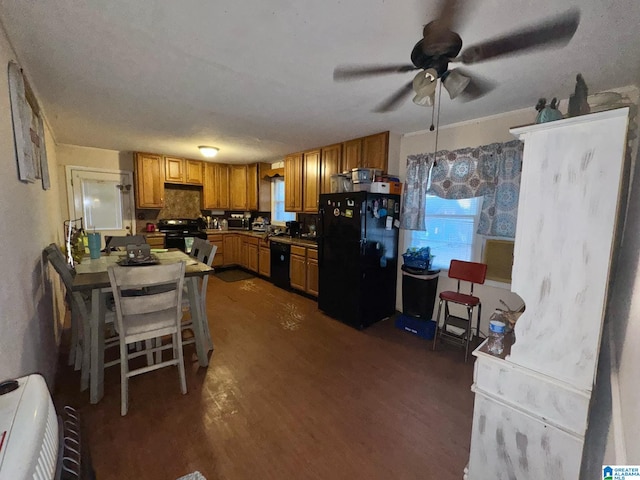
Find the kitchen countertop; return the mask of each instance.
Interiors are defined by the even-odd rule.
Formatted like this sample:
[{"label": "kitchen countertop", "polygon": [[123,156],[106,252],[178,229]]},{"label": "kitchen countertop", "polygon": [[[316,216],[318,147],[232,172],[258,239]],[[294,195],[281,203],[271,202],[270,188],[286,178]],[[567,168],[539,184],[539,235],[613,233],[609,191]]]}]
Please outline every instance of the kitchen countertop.
[{"label": "kitchen countertop", "polygon": [[[317,241],[303,238],[294,238],[284,235],[273,236],[273,235],[268,238],[271,241],[288,244],[303,246],[309,248],[317,248]],[[261,240],[265,239],[266,233],[264,232],[255,232],[247,230],[230,230],[209,229],[205,230],[207,234],[212,235],[238,234],[261,239]]]}]

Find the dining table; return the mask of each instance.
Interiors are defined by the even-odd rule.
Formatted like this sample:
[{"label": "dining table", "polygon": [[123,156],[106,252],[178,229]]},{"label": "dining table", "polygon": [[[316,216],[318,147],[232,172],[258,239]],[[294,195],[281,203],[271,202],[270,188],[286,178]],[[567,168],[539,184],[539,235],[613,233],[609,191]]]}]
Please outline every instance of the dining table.
[{"label": "dining table", "polygon": [[[94,405],[101,400],[104,394],[104,364],[106,299],[112,292],[107,268],[126,259],[126,252],[119,252],[102,253],[100,257],[93,259],[88,256],[83,257],[80,263],[75,266],[76,273],[73,283],[73,291],[81,291],[90,292],[91,298],[90,327],[90,376],[89,380],[90,402]],[[208,354],[212,345],[208,342],[210,338],[206,312],[202,311],[198,283],[199,278],[213,273],[214,269],[181,251],[172,249],[166,250],[153,252],[156,257],[158,264],[169,264],[183,261],[186,263],[185,270],[185,283],[190,306],[197,357],[200,366],[205,367],[209,364]],[[142,266],[128,266],[123,268],[145,268]]]}]

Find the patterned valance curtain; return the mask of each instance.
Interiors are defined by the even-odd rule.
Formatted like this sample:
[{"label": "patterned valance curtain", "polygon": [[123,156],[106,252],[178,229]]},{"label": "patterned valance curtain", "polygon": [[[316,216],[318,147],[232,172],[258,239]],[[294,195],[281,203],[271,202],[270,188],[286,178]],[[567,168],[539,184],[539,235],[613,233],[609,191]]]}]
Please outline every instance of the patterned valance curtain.
[{"label": "patterned valance curtain", "polygon": [[433,162],[433,154],[408,155],[407,162],[407,168],[406,179],[403,197],[403,201],[401,219],[401,228],[409,230],[425,230],[425,200],[428,189],[429,175]]},{"label": "patterned valance curtain", "polygon": [[[460,199],[483,196],[484,200],[477,234],[514,238],[515,234],[523,145],[521,141],[515,140],[507,143],[496,143],[478,147],[461,149],[454,151],[440,151],[435,153],[436,165],[432,168],[430,185],[426,193],[434,194],[442,198],[451,199]],[[424,213],[425,196],[420,197],[413,187],[416,183],[409,168],[415,157],[425,157],[433,163],[433,153],[407,157],[407,183],[404,199],[408,206],[403,207],[403,211]],[[424,230],[424,218],[421,222],[403,222],[404,228],[414,230]]]}]

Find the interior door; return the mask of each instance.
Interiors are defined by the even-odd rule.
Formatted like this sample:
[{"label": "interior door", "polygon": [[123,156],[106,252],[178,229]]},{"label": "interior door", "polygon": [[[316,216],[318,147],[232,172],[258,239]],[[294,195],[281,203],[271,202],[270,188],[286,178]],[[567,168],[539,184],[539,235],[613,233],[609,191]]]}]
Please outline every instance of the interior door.
[{"label": "interior door", "polygon": [[67,167],[67,177],[70,215],[72,219],[83,218],[83,224],[86,231],[90,232],[95,231],[101,233],[103,246],[105,235],[126,235],[135,231],[134,218],[133,181],[132,172],[99,170],[76,167]]}]

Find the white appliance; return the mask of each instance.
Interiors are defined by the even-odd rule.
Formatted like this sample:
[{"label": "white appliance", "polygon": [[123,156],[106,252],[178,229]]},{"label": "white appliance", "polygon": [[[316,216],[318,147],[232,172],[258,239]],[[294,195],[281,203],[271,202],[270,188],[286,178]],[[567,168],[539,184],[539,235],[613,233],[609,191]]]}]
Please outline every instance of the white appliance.
[{"label": "white appliance", "polygon": [[57,478],[59,443],[59,423],[51,397],[43,377],[36,374],[17,379],[18,388],[0,396],[0,480],[19,480],[26,479],[49,480]]}]

